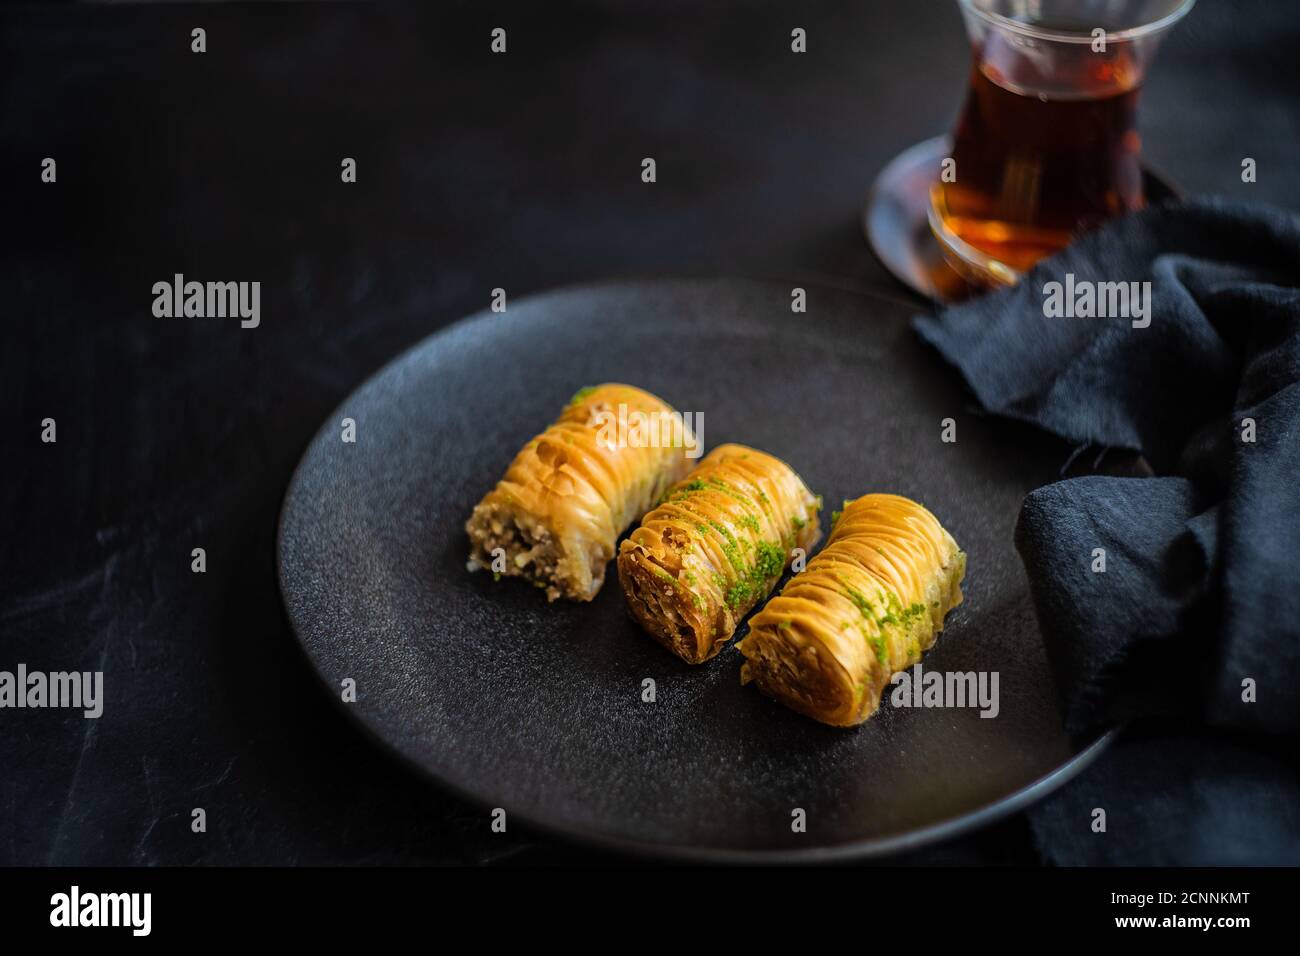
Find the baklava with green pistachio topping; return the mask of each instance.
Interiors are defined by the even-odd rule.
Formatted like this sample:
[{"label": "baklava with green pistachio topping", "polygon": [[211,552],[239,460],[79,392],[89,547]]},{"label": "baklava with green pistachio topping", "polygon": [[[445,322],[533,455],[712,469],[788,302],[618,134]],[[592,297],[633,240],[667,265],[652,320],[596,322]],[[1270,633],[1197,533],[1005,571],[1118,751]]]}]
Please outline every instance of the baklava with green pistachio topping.
[{"label": "baklava with green pistachio topping", "polygon": [[[495,487],[478,503],[465,526],[471,545],[469,568],[489,569],[497,576],[520,576],[546,591],[549,601],[562,597],[590,601],[600,589],[620,535],[660,499],[666,489],[685,475],[699,447],[680,414],[650,392],[617,383],[580,389],[551,426],[524,446]],[[630,418],[651,424],[634,435],[617,433],[612,424]]]},{"label": "baklava with green pistachio topping", "polygon": [[751,620],[748,635],[737,645],[745,658],[741,673],[742,683],[755,682],[761,690],[796,711],[833,726],[856,726],[874,714],[893,675],[917,663],[943,629],[945,615],[960,603],[966,556],[932,513],[916,502],[891,494],[870,494],[846,503],[834,522],[826,547]]},{"label": "baklava with green pistachio topping", "polygon": [[786,463],[768,454],[735,443],[714,448],[686,479],[674,485],[621,546],[618,557],[619,578],[631,616],[655,639],[688,663],[700,663],[714,656],[730,640],[743,617],[770,593],[798,548],[806,554],[820,537],[818,514],[822,503]]}]

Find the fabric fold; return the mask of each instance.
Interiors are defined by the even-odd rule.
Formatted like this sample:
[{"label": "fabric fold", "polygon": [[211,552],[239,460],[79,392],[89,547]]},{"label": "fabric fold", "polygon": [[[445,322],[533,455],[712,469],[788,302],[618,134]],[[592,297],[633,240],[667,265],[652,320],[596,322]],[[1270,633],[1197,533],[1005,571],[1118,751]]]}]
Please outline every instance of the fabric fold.
[{"label": "fabric fold", "polygon": [[[1300,218],[1281,209],[1200,200],[1157,207],[1110,224],[1035,267],[1016,287],[915,320],[916,330],[960,370],[986,411],[1031,423],[1072,442],[1140,452],[1156,474],[1148,479],[1095,476],[1068,479],[1034,491],[1025,500],[1015,532],[1070,731],[1081,737],[1141,717],[1113,754],[1082,778],[1123,805],[1202,813],[1204,800],[1225,801],[1218,811],[1231,814],[1231,785],[1184,786],[1183,773],[1235,775],[1234,762],[1247,747],[1260,747],[1268,758],[1250,760],[1252,786],[1273,768],[1288,768],[1290,780],[1276,780],[1279,795],[1295,785],[1300,714],[1300,267]],[[1234,743],[1199,770],[1154,760],[1149,771],[1130,778],[1123,770],[1171,726],[1186,739],[1232,731]],[[1260,812],[1256,824],[1278,852],[1300,863],[1300,839],[1293,815]],[[1064,832],[1052,808],[1070,804],[1063,796],[1033,812],[1048,859],[1081,862],[1078,854],[1055,854],[1051,834]],[[1179,857],[1176,849],[1146,842],[1104,857],[1109,862],[1166,862]],[[1183,858],[1201,863],[1239,859],[1228,834],[1219,850],[1202,841]],[[1068,302],[1057,290],[1080,290]]]}]

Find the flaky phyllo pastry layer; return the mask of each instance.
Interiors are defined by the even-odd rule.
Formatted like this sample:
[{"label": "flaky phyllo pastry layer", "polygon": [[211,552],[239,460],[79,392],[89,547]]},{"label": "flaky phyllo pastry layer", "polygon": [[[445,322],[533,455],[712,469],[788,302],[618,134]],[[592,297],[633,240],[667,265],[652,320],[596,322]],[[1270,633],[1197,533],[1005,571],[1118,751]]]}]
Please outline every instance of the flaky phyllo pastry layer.
[{"label": "flaky phyllo pastry layer", "polygon": [[751,620],[748,635],[737,645],[744,656],[742,683],[754,682],[765,693],[801,713],[833,726],[853,726],[873,716],[892,675],[917,663],[942,630],[945,614],[960,603],[966,556],[933,515],[920,504],[896,495],[873,494],[845,503],[824,549]]},{"label": "flaky phyllo pastry layer", "polygon": [[672,487],[661,502],[619,548],[618,575],[630,613],[657,641],[689,663],[700,663],[714,656],[730,639],[745,614],[772,591],[797,547],[807,552],[820,537],[818,514],[820,502],[791,468],[777,458],[741,445],[729,444],[714,449],[685,480]]},{"label": "flaky phyllo pastry layer", "polygon": [[[614,554],[618,537],[689,470],[693,436],[673,409],[652,394],[626,385],[607,384],[581,390],[564,409],[557,421],[518,452],[501,481],[477,505],[465,526],[471,542],[470,567],[488,568],[496,574],[521,577],[546,590],[549,601],[561,596],[584,601],[592,599],[603,584],[606,566]],[[618,417],[637,419],[638,413],[653,421],[676,424],[675,441],[620,435],[609,424]]]}]

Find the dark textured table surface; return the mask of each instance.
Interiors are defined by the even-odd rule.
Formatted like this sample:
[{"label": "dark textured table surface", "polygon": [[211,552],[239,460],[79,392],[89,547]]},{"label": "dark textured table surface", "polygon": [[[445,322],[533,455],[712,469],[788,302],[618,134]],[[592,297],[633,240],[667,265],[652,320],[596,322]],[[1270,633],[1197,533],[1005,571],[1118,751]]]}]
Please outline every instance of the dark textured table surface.
[{"label": "dark textured table surface", "polygon": [[[285,484],[311,433],[340,399],[389,358],[451,320],[484,307],[497,286],[511,295],[607,276],[682,274],[774,275],[906,294],[875,263],[858,230],[863,194],[873,175],[897,150],[946,128],[959,102],[969,64],[953,2],[777,5],[606,3],[413,9],[326,4],[8,8],[0,22],[0,190],[4,215],[0,349],[3,547],[0,576],[0,669],[103,670],[107,702],[100,720],[58,710],[0,710],[0,863],[270,863],[579,862],[609,858],[523,829],[493,836],[484,810],[442,793],[379,751],[325,699],[288,631],[274,577],[274,527]],[[1146,155],[1186,189],[1300,207],[1300,14],[1288,3],[1203,1],[1167,41],[1143,94]],[[175,274],[262,282],[262,323],[153,317],[151,286]],[[986,831],[900,858],[898,862],[1036,862],[1026,823],[1015,817]],[[507,28],[508,54],[490,54],[489,31]],[[790,53],[790,29],[808,30],[808,54]],[[340,183],[341,158],[357,159],[358,182]],[[640,160],[657,159],[658,183],[641,183]],[[190,52],[192,28],[207,30],[207,53]],[[57,443],[40,442],[42,419],[57,420]],[[207,573],[191,573],[192,548],[206,549]],[[43,158],[57,160],[57,183],[40,182]],[[1257,160],[1258,182],[1240,182],[1244,157]],[[190,831],[193,808],[206,809],[207,833]]]}]

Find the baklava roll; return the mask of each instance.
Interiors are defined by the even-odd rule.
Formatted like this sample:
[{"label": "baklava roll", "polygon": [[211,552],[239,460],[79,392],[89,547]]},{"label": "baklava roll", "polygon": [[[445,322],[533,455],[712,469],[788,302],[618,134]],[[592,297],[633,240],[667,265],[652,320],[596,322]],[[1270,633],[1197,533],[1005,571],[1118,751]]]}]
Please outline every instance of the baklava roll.
[{"label": "baklava roll", "polygon": [[961,585],[967,556],[929,510],[905,497],[873,493],[847,503],[835,520],[826,547],[751,620],[748,635],[737,645],[745,658],[741,672],[742,683],[755,682],[762,691],[796,711],[832,726],[854,726],[874,714],[892,675],[917,663],[942,630],[945,615],[962,601]]},{"label": "baklava roll", "polygon": [[[602,586],[608,561],[613,557],[619,536],[660,499],[666,489],[688,472],[696,440],[679,413],[652,394],[626,385],[607,384],[581,390],[566,406],[556,422],[522,448],[496,486],[475,507],[465,526],[471,543],[469,568],[486,568],[498,575],[519,576],[546,590],[548,599],[591,600]],[[618,423],[640,423],[633,432]]]},{"label": "baklava roll", "polygon": [[688,663],[700,663],[714,656],[730,639],[747,612],[769,594],[790,561],[794,547],[808,551],[820,537],[818,513],[822,503],[787,464],[774,457],[737,444],[716,447],[685,480],[674,486],[620,547],[618,559],[619,577],[631,615],[650,635]]}]

